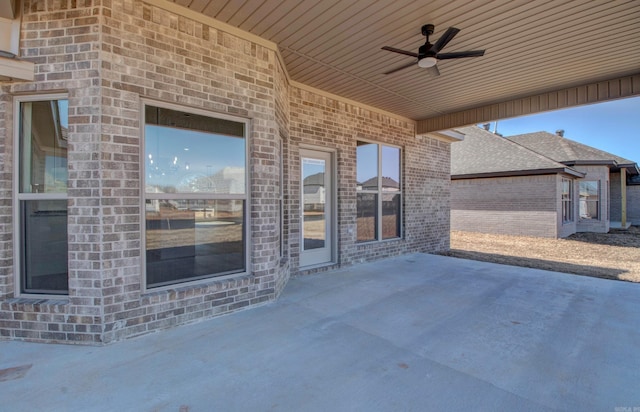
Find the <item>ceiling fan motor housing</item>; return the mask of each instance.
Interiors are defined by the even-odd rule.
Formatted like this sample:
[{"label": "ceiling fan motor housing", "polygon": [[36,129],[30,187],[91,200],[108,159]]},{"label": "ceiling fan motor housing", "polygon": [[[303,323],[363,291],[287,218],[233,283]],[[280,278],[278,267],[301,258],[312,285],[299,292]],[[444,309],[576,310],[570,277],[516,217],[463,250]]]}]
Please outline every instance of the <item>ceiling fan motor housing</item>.
[{"label": "ceiling fan motor housing", "polygon": [[428,36],[432,34],[433,34],[435,26],[432,24],[426,24],[422,26],[422,33],[424,36]]},{"label": "ceiling fan motor housing", "polygon": [[435,57],[436,53],[431,51],[430,50],[432,46],[432,44],[428,42],[423,45],[419,47],[418,54],[418,59],[421,59],[428,56]]}]

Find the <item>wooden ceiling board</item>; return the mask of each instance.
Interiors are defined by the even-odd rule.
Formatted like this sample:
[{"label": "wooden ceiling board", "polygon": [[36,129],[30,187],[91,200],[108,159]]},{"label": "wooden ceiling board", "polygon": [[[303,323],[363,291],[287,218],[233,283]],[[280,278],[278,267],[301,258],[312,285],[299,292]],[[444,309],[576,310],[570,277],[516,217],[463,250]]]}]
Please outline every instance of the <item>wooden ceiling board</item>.
[{"label": "wooden ceiling board", "polygon": [[[381,74],[386,71],[404,64],[411,62],[412,58],[407,56],[403,56],[385,51],[381,50],[377,47],[371,59],[374,63],[367,64],[363,71],[359,71],[358,75],[365,77],[373,76]],[[452,51],[476,49],[482,49],[486,43],[481,42],[473,37],[473,33],[469,33],[464,27],[463,30],[447,47],[444,51]],[[401,47],[412,51],[417,49],[423,42],[424,38],[418,33],[411,42],[411,46],[407,47]],[[354,58],[353,60],[343,63],[342,68],[348,71],[357,70],[358,65],[362,66],[358,59]],[[436,32],[432,38],[436,39],[439,37],[436,28]],[[385,57],[391,60],[391,64],[387,64]],[[464,42],[459,42],[460,39],[470,39]],[[447,29],[443,28],[441,34]],[[394,47],[397,47],[394,43]]]},{"label": "wooden ceiling board", "polygon": [[[375,22],[364,21],[359,25],[351,26],[318,49],[313,51],[314,55],[331,63],[347,57],[352,58],[358,56],[354,52],[360,54],[365,50],[371,52],[377,51],[384,46],[389,46],[401,48],[411,39],[411,44],[416,45],[415,49],[424,42],[424,38],[421,34],[421,26],[427,23],[434,23],[437,19],[431,16],[439,13],[432,13],[428,16],[422,14],[423,6],[414,4],[415,9],[409,7],[400,9],[389,15],[384,12],[374,17]],[[435,37],[438,32],[444,33],[446,27],[440,28],[436,27]],[[400,41],[396,41],[392,44],[394,37],[403,39]],[[443,4],[448,5],[448,1],[442,1]],[[386,23],[393,20],[393,24]],[[431,6],[438,4],[434,2]]]},{"label": "wooden ceiling board", "polygon": [[[212,0],[193,0],[189,1],[187,0],[189,3],[188,8],[196,12],[202,13],[205,8]],[[220,2],[224,4],[224,0]]]},{"label": "wooden ceiling board", "polygon": [[314,18],[309,24],[305,24],[301,29],[296,32],[291,33],[288,37],[281,39],[279,46],[300,50],[304,43],[314,40],[317,40],[323,43],[330,41],[331,33],[338,32],[336,28],[342,22],[348,21],[353,19],[358,10],[363,12],[369,9],[362,6],[370,2],[367,0],[361,0],[350,3],[341,2],[327,10],[322,14]]},{"label": "wooden ceiling board", "polygon": [[[524,41],[538,44],[543,41],[549,39],[553,39],[557,37],[553,29],[557,23],[551,23],[547,31],[539,29],[539,24],[533,23],[527,25],[520,21],[515,21],[510,24],[510,28],[505,27],[505,30],[492,30],[489,28],[478,35],[473,37],[473,44],[469,44],[472,36],[468,35],[467,30],[463,29],[454,40],[447,47],[444,51],[486,49],[487,51],[484,57],[471,59],[475,61],[481,59],[485,59],[490,56],[494,59],[498,57],[494,52],[506,51],[510,48],[514,48],[529,54],[529,49],[525,50],[525,47],[521,47],[522,41],[515,43],[510,39],[514,37],[528,39]],[[457,46],[453,42],[461,37],[465,42]],[[507,19],[502,23],[506,26],[509,25],[508,21]],[[379,71],[380,74],[394,66]],[[402,60],[409,62],[411,58],[407,57]],[[526,29],[531,29],[530,35],[526,33]],[[369,73],[363,73],[364,76]],[[541,36],[546,36],[546,38],[540,37]]]},{"label": "wooden ceiling board", "polygon": [[285,0],[280,2],[272,0],[267,0],[266,5],[262,7],[266,12],[262,17],[262,19],[257,21],[251,28],[246,22],[245,27],[252,33],[267,39],[269,39],[265,34],[267,30],[283,18],[283,11],[289,11],[304,7],[299,0]]},{"label": "wooden ceiling board", "polygon": [[279,20],[260,35],[265,37],[278,44],[284,39],[296,33],[307,25],[312,23],[315,18],[323,14],[341,0],[322,0],[309,4],[301,3],[287,14],[282,16]]},{"label": "wooden ceiling board", "polygon": [[[292,80],[405,117],[420,119],[520,97],[640,72],[640,1],[630,0],[396,0],[172,0],[176,3],[276,43]],[[436,77],[415,66],[387,76],[381,73],[411,62],[413,58],[381,50],[385,45],[415,52],[424,41],[420,28],[425,23],[435,24],[435,33],[429,38],[433,44],[451,25],[462,30],[442,52],[487,49],[483,57],[439,61],[441,76]]]},{"label": "wooden ceiling board", "polygon": [[248,32],[255,34],[255,29],[256,25],[265,20],[266,17],[272,13],[276,13],[277,9],[281,7],[285,0],[282,0],[274,6],[269,0],[260,0],[258,5],[254,6],[253,9],[241,15],[239,14],[229,21],[230,24]]},{"label": "wooden ceiling board", "polygon": [[[375,29],[375,21],[382,19],[381,13],[387,10],[384,3],[380,2],[376,2],[356,12],[351,11],[340,16],[330,23],[320,28],[316,29],[314,36],[302,36],[297,38],[295,42],[288,44],[289,47],[303,53],[313,51],[316,55],[321,50],[326,50],[345,42],[353,42],[359,36],[367,36],[367,33]],[[360,4],[353,3],[352,8]],[[410,0],[403,0],[406,2],[412,1]]]}]

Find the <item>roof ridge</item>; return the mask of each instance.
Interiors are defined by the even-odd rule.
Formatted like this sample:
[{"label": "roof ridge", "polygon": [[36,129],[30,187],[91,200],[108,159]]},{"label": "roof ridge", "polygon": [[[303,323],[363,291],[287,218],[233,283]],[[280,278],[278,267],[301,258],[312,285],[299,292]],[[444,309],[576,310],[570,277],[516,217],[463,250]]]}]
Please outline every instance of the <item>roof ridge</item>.
[{"label": "roof ridge", "polygon": [[532,149],[474,125],[457,129],[465,135],[465,139],[452,145],[452,174],[456,175],[484,173],[505,172],[509,171],[514,172],[552,170],[556,173],[562,171],[579,173],[572,168]]},{"label": "roof ridge", "polygon": [[[511,143],[516,145],[534,154],[552,162],[562,167],[568,167],[568,166],[543,154],[536,151],[517,142],[510,140],[509,137],[504,138]],[[570,167],[572,170],[576,170]]]},{"label": "roof ridge", "polygon": [[534,135],[541,135],[547,138],[555,138],[555,141],[558,142],[567,155],[571,155],[572,159],[576,161],[583,160],[603,160],[592,158],[594,159],[581,158],[582,156],[578,154],[576,147],[600,156],[606,158],[608,158],[618,164],[637,164],[636,162],[603,150],[577,141],[566,137],[557,135],[546,131],[537,131],[539,132],[534,132],[510,136],[506,137],[513,142],[512,138],[529,137],[534,137]]}]

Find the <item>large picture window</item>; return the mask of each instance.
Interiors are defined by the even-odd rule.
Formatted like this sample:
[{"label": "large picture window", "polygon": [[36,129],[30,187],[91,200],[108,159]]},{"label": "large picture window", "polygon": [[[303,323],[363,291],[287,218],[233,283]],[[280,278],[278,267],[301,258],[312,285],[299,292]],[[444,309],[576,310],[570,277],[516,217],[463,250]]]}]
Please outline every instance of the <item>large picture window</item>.
[{"label": "large picture window", "polygon": [[580,219],[585,220],[600,220],[600,181],[579,181],[579,192],[580,202],[579,206],[580,212]]},{"label": "large picture window", "polygon": [[151,288],[210,277],[242,272],[246,271],[246,211],[247,207],[246,176],[246,121],[225,119],[149,105],[145,107],[144,152],[146,281],[147,287]]},{"label": "large picture window", "polygon": [[562,206],[562,219],[563,223],[573,222],[574,218],[573,217],[573,181],[568,179],[562,179],[562,200],[561,198]]},{"label": "large picture window", "polygon": [[16,246],[17,256],[16,266],[20,275],[19,285],[20,293],[37,294],[68,294],[67,191],[68,100],[63,96],[54,95],[23,98],[16,100],[17,125],[16,164],[16,172],[17,180],[15,200],[16,220]]},{"label": "large picture window", "polygon": [[366,142],[358,141],[357,149],[357,241],[362,242],[397,238],[401,237],[401,208],[402,202],[401,179],[401,153],[400,148]]}]

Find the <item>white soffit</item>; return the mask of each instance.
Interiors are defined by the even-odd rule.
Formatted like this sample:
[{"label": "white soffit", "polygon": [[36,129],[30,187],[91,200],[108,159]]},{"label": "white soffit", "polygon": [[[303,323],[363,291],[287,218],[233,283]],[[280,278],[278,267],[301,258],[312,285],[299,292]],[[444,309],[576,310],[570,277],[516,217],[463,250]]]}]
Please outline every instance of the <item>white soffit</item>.
[{"label": "white soffit", "polygon": [[[421,120],[515,99],[628,76],[640,73],[640,1],[580,0],[533,1],[527,0],[380,0],[373,2],[366,0],[172,0],[175,4],[194,13],[211,18],[278,45],[289,76],[294,81],[411,119]],[[487,49],[484,57],[440,61],[438,65],[441,75],[434,76],[416,66],[390,75],[381,73],[410,62],[411,57],[380,50],[385,45],[415,52],[424,41],[420,28],[428,22],[436,26],[430,41],[436,41],[451,25],[461,30],[442,52]]]}]

